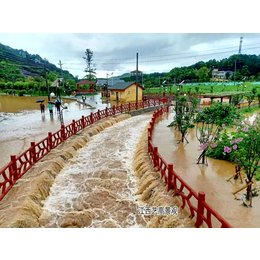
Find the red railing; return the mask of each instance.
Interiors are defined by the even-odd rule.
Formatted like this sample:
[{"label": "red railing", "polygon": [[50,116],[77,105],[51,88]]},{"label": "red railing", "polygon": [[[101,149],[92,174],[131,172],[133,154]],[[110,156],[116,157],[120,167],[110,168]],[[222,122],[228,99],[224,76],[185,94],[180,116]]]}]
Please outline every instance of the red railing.
[{"label": "red railing", "polygon": [[76,121],[74,119],[71,124],[62,127],[61,129],[54,133],[49,132],[47,137],[41,141],[35,144],[35,142],[31,142],[31,147],[17,157],[14,155],[11,156],[11,160],[4,168],[0,170],[0,202],[16,182],[20,178],[37,162],[50,152],[53,149],[65,141],[65,140],[74,135],[86,127],[104,118],[118,114],[129,112],[135,110],[139,108],[147,107],[151,107],[160,104],[166,104],[168,101],[167,97],[163,99],[152,100],[153,99],[136,103],[132,103],[121,105],[117,107],[107,108],[103,110],[93,113],[87,116],[82,116],[82,118]]},{"label": "red railing", "polygon": [[195,226],[198,228],[205,222],[209,228],[212,228],[212,217],[214,217],[217,223],[221,225],[221,228],[231,228],[232,226],[226,221],[211,207],[205,202],[205,193],[203,192],[196,193],[173,169],[173,164],[167,164],[167,163],[158,152],[158,147],[154,147],[152,141],[152,135],[156,119],[165,112],[169,112],[169,105],[164,108],[158,109],[154,114],[152,119],[150,123],[150,127],[148,129],[148,151],[151,156],[154,166],[154,167],[158,167],[159,172],[161,173],[161,177],[165,182],[168,187],[168,191],[174,188],[174,196],[178,195],[181,196],[182,204],[182,209],[184,209],[186,205],[190,211],[191,215],[189,216],[192,218],[196,215],[197,218]]}]

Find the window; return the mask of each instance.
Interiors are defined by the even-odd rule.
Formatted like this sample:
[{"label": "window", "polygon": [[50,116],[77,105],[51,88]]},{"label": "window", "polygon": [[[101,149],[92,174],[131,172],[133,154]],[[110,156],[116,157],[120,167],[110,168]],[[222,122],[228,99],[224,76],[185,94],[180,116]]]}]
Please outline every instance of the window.
[{"label": "window", "polygon": [[112,96],[114,94],[112,90],[111,92]]}]

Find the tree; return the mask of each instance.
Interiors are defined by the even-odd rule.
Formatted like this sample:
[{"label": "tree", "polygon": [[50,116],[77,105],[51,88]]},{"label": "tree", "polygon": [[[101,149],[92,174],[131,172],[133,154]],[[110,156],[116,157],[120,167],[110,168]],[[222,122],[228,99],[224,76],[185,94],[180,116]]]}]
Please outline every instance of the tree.
[{"label": "tree", "polygon": [[214,146],[211,146],[209,156],[218,159],[224,159],[232,162],[237,164],[241,169],[243,169],[247,176],[246,184],[246,199],[250,201],[250,206],[252,206],[252,186],[253,176],[256,175],[259,181],[260,175],[260,168],[259,164],[260,158],[260,130],[259,132],[260,124],[259,119],[257,119],[253,124],[249,124],[244,121],[236,123],[237,127],[235,132],[231,132],[231,134],[227,134],[226,128],[216,142]]},{"label": "tree", "polygon": [[0,81],[0,89],[3,91],[5,88],[5,82],[4,81]]},{"label": "tree", "polygon": [[94,79],[94,75],[91,74],[96,74],[96,69],[94,65],[93,64],[93,51],[89,50],[91,49],[86,49],[85,53],[85,57],[82,58],[86,61],[87,68],[86,66],[86,69],[84,70],[87,74],[88,73],[85,77],[87,80],[91,81],[97,78],[95,77]]},{"label": "tree", "polygon": [[208,80],[209,79],[208,74],[209,71],[207,67],[203,66],[205,67],[201,67],[198,71],[198,75],[200,82],[204,82]]},{"label": "tree", "polygon": [[240,115],[237,113],[237,109],[232,105],[218,102],[213,104],[209,107],[205,107],[202,111],[198,113],[195,120],[196,124],[196,136],[200,144],[200,149],[202,152],[199,157],[197,163],[198,165],[201,161],[203,164],[207,164],[206,159],[206,153],[211,144],[214,142],[221,131],[224,125],[230,125],[234,124],[234,119],[240,119]]},{"label": "tree", "polygon": [[239,104],[243,98],[243,95],[239,94],[234,94],[236,95],[232,95],[231,103],[235,106]]},{"label": "tree", "polygon": [[188,103],[188,98],[185,96],[180,96],[176,95],[175,117],[174,120],[168,127],[174,126],[180,131],[182,136],[180,142],[184,142],[184,138],[188,143],[188,139],[187,141],[186,136],[188,129],[194,127],[193,121],[196,110],[197,105],[198,103],[198,99],[194,96],[190,98],[190,103],[192,104],[191,108]]},{"label": "tree", "polygon": [[248,94],[246,96],[248,103],[248,108],[252,107],[251,106],[251,102],[252,103],[255,97],[256,96],[252,93]]}]

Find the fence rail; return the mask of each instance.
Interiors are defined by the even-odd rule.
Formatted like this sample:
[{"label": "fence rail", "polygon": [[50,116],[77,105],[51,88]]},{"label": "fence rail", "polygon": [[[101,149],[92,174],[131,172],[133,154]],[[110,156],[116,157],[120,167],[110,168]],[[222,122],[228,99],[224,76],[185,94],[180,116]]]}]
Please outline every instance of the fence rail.
[{"label": "fence rail", "polygon": [[151,156],[154,166],[154,167],[158,167],[159,172],[161,173],[161,177],[165,182],[167,186],[168,190],[174,189],[174,196],[179,195],[182,201],[182,209],[184,209],[186,205],[191,213],[190,217],[192,218],[196,215],[197,218],[195,226],[198,228],[205,222],[209,228],[212,228],[212,218],[215,218],[216,222],[221,225],[221,228],[231,228],[232,226],[226,221],[211,207],[205,202],[205,193],[203,192],[196,193],[173,169],[173,164],[167,164],[167,163],[158,152],[158,147],[154,147],[152,141],[152,135],[154,128],[156,119],[165,112],[169,112],[169,105],[164,108],[159,109],[155,112],[154,112],[152,120],[150,122],[150,126],[148,129],[148,151]]},{"label": "fence rail", "polygon": [[87,116],[83,116],[78,121],[73,120],[72,123],[66,126],[62,126],[62,128],[55,133],[49,132],[47,137],[41,141],[35,144],[35,142],[31,142],[31,147],[18,156],[11,155],[11,161],[5,166],[0,170],[0,202],[16,182],[20,178],[37,162],[40,160],[52,150],[62,143],[70,137],[74,135],[86,127],[102,119],[107,117],[132,111],[138,109],[138,108],[151,107],[161,104],[165,104],[169,102],[167,98],[162,99],[152,99],[145,101],[132,103],[121,105],[117,107],[107,108],[103,110],[99,110],[95,113],[91,113],[91,114]]}]

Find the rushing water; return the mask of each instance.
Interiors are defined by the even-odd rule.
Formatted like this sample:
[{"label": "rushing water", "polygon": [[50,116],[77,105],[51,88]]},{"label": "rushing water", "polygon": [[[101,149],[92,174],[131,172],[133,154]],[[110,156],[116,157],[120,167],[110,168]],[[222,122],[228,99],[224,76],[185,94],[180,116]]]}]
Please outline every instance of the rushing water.
[{"label": "rushing water", "polygon": [[[42,97],[24,97],[0,95],[0,169],[10,161],[10,155],[16,155],[29,148],[31,142],[38,142],[47,136],[48,132],[57,132],[61,126],[59,116],[54,109],[54,116],[50,117],[48,109],[45,109],[45,115],[42,117],[40,110],[40,104],[35,102]],[[73,119],[76,120],[80,119],[82,115],[86,116],[97,111],[99,109],[101,110],[106,108],[110,104],[102,104],[99,93],[98,95],[87,97],[89,99],[97,103],[97,106],[94,110],[73,100],[68,99],[64,99],[64,103],[68,103],[68,109],[64,110],[63,111],[64,124],[67,125],[71,123]],[[47,108],[47,97],[43,97],[45,105]]]},{"label": "rushing water", "polygon": [[[206,202],[211,206],[226,220],[234,227],[260,227],[260,197],[253,197],[253,207],[249,208],[243,207],[241,199],[246,190],[237,193],[236,198],[232,193],[246,184],[244,180],[242,185],[240,179],[236,180],[233,179],[228,182],[226,180],[235,174],[235,166],[227,161],[208,158],[208,166],[197,164],[196,163],[201,151],[198,151],[199,143],[196,137],[195,129],[190,129],[187,139],[188,139],[189,143],[178,143],[177,140],[180,140],[180,135],[175,131],[173,127],[167,127],[173,120],[173,113],[170,113],[166,116],[161,116],[158,120],[158,124],[156,124],[153,137],[153,144],[158,147],[159,152],[166,161],[168,163],[172,163],[175,171],[178,174],[197,192],[204,191],[206,195]],[[259,182],[256,186],[259,190]],[[253,120],[249,119],[250,123]],[[253,114],[252,118],[256,116]]]},{"label": "rushing water", "polygon": [[45,203],[42,214],[40,218],[40,225],[44,227],[141,227],[146,224],[138,213],[138,208],[134,195],[136,191],[136,181],[133,175],[132,163],[137,144],[140,138],[140,134],[151,119],[151,114],[146,114],[125,120],[110,127],[97,135],[92,137],[93,138],[86,147],[80,149],[77,153],[63,169],[57,177],[51,189],[50,195]]}]

